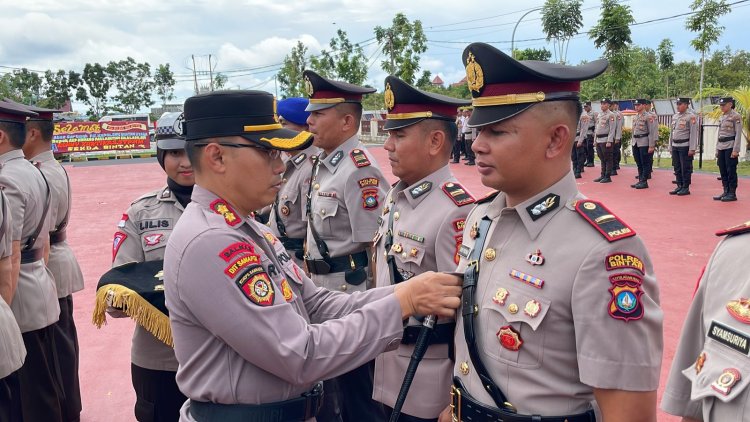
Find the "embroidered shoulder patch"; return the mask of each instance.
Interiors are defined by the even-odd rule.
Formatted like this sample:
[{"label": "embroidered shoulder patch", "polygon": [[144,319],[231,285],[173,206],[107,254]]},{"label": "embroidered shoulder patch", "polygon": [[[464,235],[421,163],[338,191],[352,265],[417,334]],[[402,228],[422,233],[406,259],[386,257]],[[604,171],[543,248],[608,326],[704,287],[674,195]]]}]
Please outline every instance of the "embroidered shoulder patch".
[{"label": "embroidered shoulder patch", "polygon": [[465,218],[461,218],[461,219],[454,220],[452,223],[454,230],[458,232],[463,232],[465,225],[466,220]]},{"label": "embroidered shoulder patch", "polygon": [[610,277],[611,286],[609,290],[611,294],[611,298],[608,308],[608,313],[612,318],[622,320],[628,322],[631,320],[637,320],[643,318],[644,310],[640,298],[643,294],[641,287],[642,280],[639,276],[631,274],[615,274]]},{"label": "embroidered shoulder patch", "polygon": [[260,265],[260,256],[256,254],[244,254],[237,258],[226,267],[224,271],[226,275],[231,278],[235,278],[239,273],[243,269],[251,265]]},{"label": "embroidered shoulder patch", "polygon": [[379,185],[379,179],[374,177],[367,177],[369,178],[360,179],[358,182],[360,188],[373,187],[378,187]]},{"label": "embroidered shoulder patch", "polygon": [[273,304],[275,294],[272,282],[261,265],[249,267],[237,280],[236,283],[246,298],[257,305],[265,307]]},{"label": "embroidered shoulder patch", "polygon": [[298,166],[304,162],[307,157],[308,156],[304,153],[299,153],[301,154],[296,155],[292,160],[294,164]]},{"label": "embroidered shoulder patch", "polygon": [[374,210],[378,208],[378,195],[379,197],[378,189],[370,188],[362,190],[362,207],[366,210]]},{"label": "embroidered shoulder patch", "polygon": [[221,199],[215,199],[209,206],[213,212],[223,216],[226,222],[229,226],[235,226],[241,223],[242,221],[236,213],[227,202]]},{"label": "embroidered shoulder patch", "polygon": [[748,222],[717,231],[715,236],[733,235],[737,235],[750,232],[750,220]]},{"label": "embroidered shoulder patch", "polygon": [[237,242],[228,246],[219,253],[219,257],[221,257],[225,262],[229,262],[233,258],[239,254],[248,253],[254,254],[254,247],[252,244],[244,242]]},{"label": "embroidered shoulder patch", "polygon": [[364,152],[360,149],[353,149],[350,155],[355,165],[359,168],[369,166],[371,165],[371,163]]},{"label": "embroidered shoulder patch", "polygon": [[124,241],[128,236],[126,233],[117,231],[115,234],[113,240],[112,259],[114,261],[121,246]]},{"label": "embroidered shoulder patch", "polygon": [[495,199],[495,197],[501,192],[497,191],[495,191],[489,193],[480,199],[476,201],[477,204],[481,204],[490,202]]},{"label": "embroidered shoulder patch", "polygon": [[637,270],[642,274],[645,274],[645,267],[643,262],[638,256],[623,252],[619,252],[608,255],[605,259],[605,264],[607,271],[629,268]]},{"label": "embroidered shoulder patch", "polygon": [[287,279],[283,279],[281,283],[281,286],[282,294],[286,302],[291,302],[293,299],[293,293],[291,288]]},{"label": "embroidered shoulder patch", "polygon": [[118,223],[117,227],[120,228],[124,228],[126,224],[126,223],[129,219],[129,215],[125,213],[125,214],[122,215],[121,219]]},{"label": "embroidered shoulder patch", "polygon": [[463,188],[460,184],[453,182],[448,182],[443,185],[442,189],[455,204],[460,207],[466,205],[471,204],[476,202],[475,198]]},{"label": "embroidered shoulder patch", "polygon": [[575,207],[576,211],[598,231],[610,242],[633,236],[637,233],[631,227],[614,215],[604,205],[599,202],[591,200],[581,200],[576,203]]}]

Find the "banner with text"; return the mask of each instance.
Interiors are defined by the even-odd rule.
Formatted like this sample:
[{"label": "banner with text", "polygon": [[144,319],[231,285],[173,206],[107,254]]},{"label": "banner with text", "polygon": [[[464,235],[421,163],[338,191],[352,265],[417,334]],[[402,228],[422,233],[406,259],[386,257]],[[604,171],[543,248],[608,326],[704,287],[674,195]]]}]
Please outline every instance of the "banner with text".
[{"label": "banner with text", "polygon": [[138,149],[149,149],[150,145],[148,128],[147,123],[134,121],[114,121],[110,122],[63,122],[55,123],[52,149],[54,153],[90,152]]}]

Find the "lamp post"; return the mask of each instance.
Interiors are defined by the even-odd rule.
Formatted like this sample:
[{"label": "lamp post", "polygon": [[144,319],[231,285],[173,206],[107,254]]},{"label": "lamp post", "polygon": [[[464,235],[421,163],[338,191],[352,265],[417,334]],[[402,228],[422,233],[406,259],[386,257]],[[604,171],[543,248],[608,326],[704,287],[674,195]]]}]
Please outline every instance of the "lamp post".
[{"label": "lamp post", "polygon": [[534,8],[529,10],[521,16],[515,25],[512,33],[511,44],[511,57],[515,59],[514,41],[516,30],[522,19],[531,13],[537,11],[542,10],[542,7],[537,7],[539,8]]}]

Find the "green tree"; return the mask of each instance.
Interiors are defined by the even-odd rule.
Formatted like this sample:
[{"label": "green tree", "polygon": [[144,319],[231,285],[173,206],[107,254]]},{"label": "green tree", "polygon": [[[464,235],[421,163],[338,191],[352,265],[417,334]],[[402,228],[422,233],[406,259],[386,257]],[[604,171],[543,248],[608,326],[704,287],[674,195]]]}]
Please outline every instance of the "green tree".
[{"label": "green tree", "polygon": [[362,47],[358,44],[352,44],[349,40],[345,31],[338,29],[336,37],[331,39],[329,45],[330,50],[323,49],[320,55],[311,58],[310,65],[313,70],[325,77],[341,80],[357,85],[361,85],[366,80],[367,74],[367,61]]},{"label": "green tree", "polygon": [[414,84],[419,69],[420,55],[427,50],[427,40],[420,20],[416,20],[412,23],[403,13],[398,13],[393,19],[391,27],[385,28],[377,25],[374,30],[377,42],[382,45],[382,50],[386,58],[381,63],[381,68],[389,74],[396,76],[410,84]]},{"label": "green tree", "polygon": [[617,97],[619,93],[625,86],[630,78],[628,71],[628,47],[632,43],[630,25],[635,22],[630,7],[619,3],[615,0],[602,0],[601,13],[599,21],[591,30],[589,35],[597,48],[604,48],[604,56],[610,61],[610,67],[607,71],[612,73],[612,78],[608,79],[608,88],[612,97]]},{"label": "green tree", "polygon": [[730,90],[747,84],[750,79],[750,53],[742,50],[732,51],[728,46],[724,49],[714,51],[705,63],[705,85]]},{"label": "green tree", "polygon": [[725,0],[694,0],[690,8],[695,12],[686,18],[686,28],[691,31],[697,33],[696,39],[691,40],[691,44],[697,51],[701,53],[701,70],[699,88],[699,93],[702,93],[704,80],[705,60],[706,53],[710,50],[711,45],[717,42],[724,28],[718,24],[718,19],[731,11],[731,7],[726,4]]},{"label": "green tree", "polygon": [[166,105],[166,103],[174,98],[174,86],[176,82],[173,73],[170,69],[170,65],[168,64],[161,64],[154,70],[153,79],[153,86],[156,91],[157,95],[162,101],[162,106]]},{"label": "green tree", "polygon": [[549,61],[552,56],[552,52],[551,52],[545,48],[536,49],[532,48],[527,48],[522,50],[516,50],[514,56],[518,60],[526,60]]},{"label": "green tree", "polygon": [[277,74],[277,78],[284,98],[289,97],[295,97],[306,96],[305,86],[303,82],[302,74],[307,67],[307,58],[306,60],[307,47],[299,40],[296,46],[292,48],[291,53],[284,57],[282,67]]},{"label": "green tree", "polygon": [[569,43],[570,39],[577,34],[583,24],[581,10],[582,0],[546,0],[542,9],[542,27],[547,37],[547,41],[552,41],[554,54],[557,62],[562,63],[566,62]]},{"label": "green tree", "polygon": [[214,89],[217,90],[221,90],[226,88],[228,82],[228,78],[225,74],[221,73],[217,73],[214,77],[213,84]]},{"label": "green tree", "polygon": [[89,107],[87,114],[91,119],[96,120],[107,113],[109,109],[109,92],[113,82],[106,68],[98,63],[91,64],[87,63],[84,68],[82,75],[83,85],[77,88],[76,95],[77,100],[85,103]]},{"label": "green tree", "polygon": [[666,38],[659,43],[657,48],[659,67],[663,74],[665,82],[665,92],[664,96],[668,98],[669,96],[669,92],[670,72],[674,64],[674,59],[673,50],[674,44],[670,39]]},{"label": "green tree", "polygon": [[42,88],[43,80],[38,73],[22,68],[23,69],[13,71],[10,81],[10,93],[9,97],[14,100],[22,103],[36,105],[42,97]]},{"label": "green tree", "polygon": [[129,57],[127,59],[116,62],[112,61],[108,63],[106,70],[112,81],[116,94],[112,96],[113,104],[113,110],[124,113],[130,114],[135,113],[143,107],[148,107],[153,104],[151,97],[151,92],[153,87],[150,66],[147,62],[141,63],[136,62],[133,58]]},{"label": "green tree", "polygon": [[369,94],[363,97],[362,104],[364,110],[385,110],[386,108],[384,101],[384,94],[381,92],[374,92],[376,93]]},{"label": "green tree", "polygon": [[415,86],[421,89],[427,89],[431,87],[433,87],[432,82],[432,76],[431,71],[427,70],[425,70],[420,77],[416,82]]}]

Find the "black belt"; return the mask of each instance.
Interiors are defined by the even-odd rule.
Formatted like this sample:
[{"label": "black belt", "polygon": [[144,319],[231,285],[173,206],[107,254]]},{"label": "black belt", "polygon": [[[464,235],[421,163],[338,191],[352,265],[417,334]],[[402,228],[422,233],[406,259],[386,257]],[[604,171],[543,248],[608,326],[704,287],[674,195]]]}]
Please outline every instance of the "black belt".
[{"label": "black belt", "polygon": [[[433,328],[429,341],[429,345],[436,344],[449,344],[453,343],[456,325],[453,321],[452,323],[438,324]],[[420,324],[419,326],[407,326],[404,330],[401,344],[407,345],[416,343],[418,335],[422,328]]]},{"label": "black belt", "polygon": [[368,257],[366,251],[362,251],[354,254],[338,257],[332,257],[327,260],[321,259],[305,259],[305,262],[309,271],[313,274],[325,274],[349,271],[368,266]]},{"label": "black belt", "polygon": [[609,136],[609,134],[596,134],[596,138],[604,138]]},{"label": "black belt", "polygon": [[314,389],[298,398],[273,403],[256,405],[236,404],[221,404],[191,400],[189,410],[192,417],[201,422],[211,422],[215,421],[226,422],[264,422],[303,421],[315,417],[319,411],[323,401],[323,388],[322,383],[318,383]]},{"label": "black belt", "polygon": [[734,141],[736,137],[736,134],[735,136],[727,137],[719,137],[719,142],[725,142]]},{"label": "black belt", "polygon": [[689,139],[682,139],[676,140],[677,139],[673,140],[672,141],[673,144],[684,143],[689,142]]},{"label": "black belt", "polygon": [[452,410],[453,420],[460,422],[477,422],[481,421],[494,422],[595,422],[596,418],[593,410],[589,410],[583,413],[573,415],[559,416],[523,415],[492,407],[483,404],[469,395],[458,377],[454,377],[454,383],[451,390],[451,402],[450,406]]},{"label": "black belt", "polygon": [[33,249],[21,251],[21,259],[20,263],[25,264],[32,263],[42,259],[44,256],[44,252],[43,248],[37,248]]},{"label": "black belt", "polygon": [[641,138],[646,137],[650,134],[647,133],[645,134],[635,134],[634,133],[633,138]]},{"label": "black belt", "polygon": [[286,250],[293,251],[297,259],[304,260],[304,239],[298,238],[279,237]]},{"label": "black belt", "polygon": [[50,241],[50,245],[61,243],[66,240],[67,236],[66,235],[66,230],[62,229],[64,230],[59,230],[54,232],[50,232],[49,235]]}]

